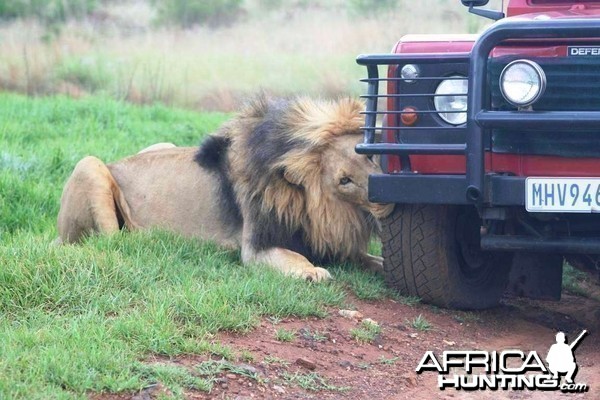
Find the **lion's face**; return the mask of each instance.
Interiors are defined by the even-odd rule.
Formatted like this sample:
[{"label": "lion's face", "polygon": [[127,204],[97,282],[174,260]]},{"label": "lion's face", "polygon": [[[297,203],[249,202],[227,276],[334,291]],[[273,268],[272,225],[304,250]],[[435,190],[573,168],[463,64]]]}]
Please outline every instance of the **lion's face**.
[{"label": "lion's face", "polygon": [[368,175],[382,172],[375,158],[357,154],[354,150],[355,146],[363,139],[361,134],[356,135],[345,135],[336,137],[332,143],[324,152],[322,157],[323,169],[322,179],[323,187],[328,189],[339,199],[356,205],[369,212],[377,218],[383,218],[390,214],[393,209],[393,204],[381,204],[369,202],[368,197]]}]

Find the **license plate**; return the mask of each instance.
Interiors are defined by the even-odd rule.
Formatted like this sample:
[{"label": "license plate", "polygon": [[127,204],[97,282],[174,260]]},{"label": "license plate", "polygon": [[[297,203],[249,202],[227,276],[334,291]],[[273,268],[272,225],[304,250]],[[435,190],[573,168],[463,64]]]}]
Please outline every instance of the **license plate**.
[{"label": "license plate", "polygon": [[600,212],[600,178],[527,178],[525,194],[526,198],[526,210],[530,212],[563,212],[586,213]]}]

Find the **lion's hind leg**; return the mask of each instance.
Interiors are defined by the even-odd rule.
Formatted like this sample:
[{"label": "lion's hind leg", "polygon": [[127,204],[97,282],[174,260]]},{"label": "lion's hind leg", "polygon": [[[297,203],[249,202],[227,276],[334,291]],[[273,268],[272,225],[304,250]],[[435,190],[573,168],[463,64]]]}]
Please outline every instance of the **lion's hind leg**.
[{"label": "lion's hind leg", "polygon": [[66,243],[73,243],[92,233],[111,233],[120,230],[119,214],[127,227],[133,228],[137,226],[132,220],[129,208],[116,182],[105,164],[96,157],[89,156],[79,161],[65,186],[61,199],[61,206],[58,217],[59,242]]}]

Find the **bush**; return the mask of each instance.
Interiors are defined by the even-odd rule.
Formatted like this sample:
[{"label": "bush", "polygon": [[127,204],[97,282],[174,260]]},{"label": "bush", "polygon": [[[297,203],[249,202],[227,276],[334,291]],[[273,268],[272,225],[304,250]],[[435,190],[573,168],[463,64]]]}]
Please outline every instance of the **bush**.
[{"label": "bush", "polygon": [[349,6],[351,11],[359,15],[373,15],[377,14],[381,12],[385,12],[393,10],[398,6],[399,0],[349,0]]},{"label": "bush", "polygon": [[243,0],[154,0],[154,3],[157,7],[159,23],[167,25],[173,23],[185,28],[191,27],[195,25],[204,25],[215,26],[231,24],[240,14]]},{"label": "bush", "polygon": [[270,10],[274,10],[282,8],[283,4],[283,0],[260,0],[259,3],[260,7],[264,9]]},{"label": "bush", "polygon": [[89,14],[97,8],[99,0],[0,0],[0,18],[5,19],[11,19],[23,17],[34,17],[45,23],[63,22],[70,18],[77,18],[85,16]]},{"label": "bush", "polygon": [[82,59],[67,59],[57,66],[55,73],[57,79],[73,84],[90,92],[95,92],[106,87],[111,78],[106,65],[100,59],[86,58]]}]

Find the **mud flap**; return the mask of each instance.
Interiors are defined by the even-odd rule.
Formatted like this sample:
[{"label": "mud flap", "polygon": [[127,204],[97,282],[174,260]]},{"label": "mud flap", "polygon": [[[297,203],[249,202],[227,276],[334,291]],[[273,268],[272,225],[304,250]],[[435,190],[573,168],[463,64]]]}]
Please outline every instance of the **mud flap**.
[{"label": "mud flap", "polygon": [[560,300],[561,295],[562,281],[563,257],[560,255],[549,254],[522,253],[520,252],[515,254],[509,278],[509,282],[507,290],[507,295],[544,300]]}]

